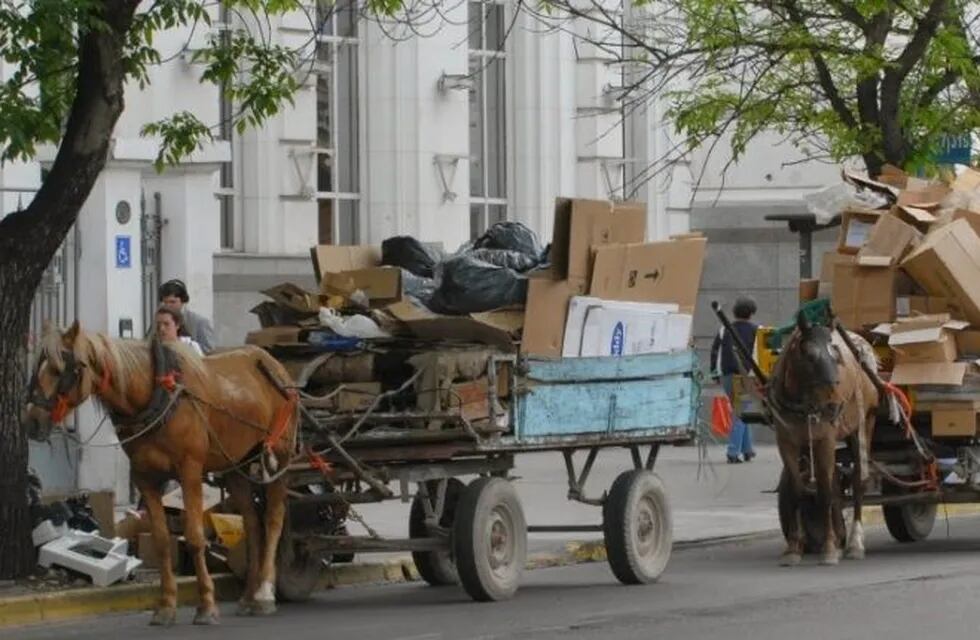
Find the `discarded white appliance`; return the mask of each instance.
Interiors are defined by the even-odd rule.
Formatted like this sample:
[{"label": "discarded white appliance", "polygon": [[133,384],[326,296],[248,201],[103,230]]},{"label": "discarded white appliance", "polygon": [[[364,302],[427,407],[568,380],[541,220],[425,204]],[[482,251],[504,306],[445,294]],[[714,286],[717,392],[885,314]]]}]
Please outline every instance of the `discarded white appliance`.
[{"label": "discarded white appliance", "polygon": [[104,587],[124,579],[142,565],[142,560],[128,556],[128,541],[120,538],[108,539],[93,533],[72,530],[65,535],[42,546],[40,550],[38,563],[45,568],[55,565],[73,570],[90,576],[94,585]]}]

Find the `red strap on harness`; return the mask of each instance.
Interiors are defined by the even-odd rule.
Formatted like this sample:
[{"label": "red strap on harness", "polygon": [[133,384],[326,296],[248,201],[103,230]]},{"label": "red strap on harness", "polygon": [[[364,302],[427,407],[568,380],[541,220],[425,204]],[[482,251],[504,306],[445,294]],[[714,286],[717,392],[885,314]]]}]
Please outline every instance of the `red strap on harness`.
[{"label": "red strap on harness", "polygon": [[163,388],[168,391],[173,392],[176,390],[178,380],[180,376],[179,372],[171,371],[161,376],[157,377],[156,382]]},{"label": "red strap on harness", "polygon": [[54,406],[50,413],[50,420],[56,424],[60,423],[66,417],[70,407],[68,398],[65,394],[60,394],[56,397]]},{"label": "red strap on harness", "polygon": [[286,401],[280,405],[276,412],[273,423],[268,436],[266,437],[265,444],[266,449],[271,452],[282,439],[290,425],[298,402],[298,394],[294,391],[290,390]]},{"label": "red strap on harness", "polygon": [[312,467],[320,472],[325,478],[332,478],[333,474],[333,466],[329,463],[320,455],[314,451],[308,446],[306,452]]}]

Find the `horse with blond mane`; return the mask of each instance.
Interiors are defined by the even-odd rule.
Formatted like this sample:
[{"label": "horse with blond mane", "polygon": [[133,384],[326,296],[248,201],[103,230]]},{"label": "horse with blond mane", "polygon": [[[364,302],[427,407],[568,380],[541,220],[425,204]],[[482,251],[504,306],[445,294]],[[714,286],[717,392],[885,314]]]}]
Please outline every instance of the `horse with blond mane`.
[{"label": "horse with blond mane", "polygon": [[[261,349],[249,346],[202,358],[181,344],[114,339],[81,331],[77,321],[64,333],[47,329],[30,390],[30,398],[25,411],[25,426],[38,433],[48,431],[92,396],[111,417],[121,444],[131,463],[133,479],[147,505],[155,548],[160,561],[161,597],[150,624],[168,626],[176,622],[177,586],[171,563],[169,537],[162,501],[163,483],[174,478],[182,486],[185,511],[185,539],[195,567],[200,599],[194,624],[214,624],[219,622],[213,583],[206,565],[203,520],[203,474],[221,474],[234,504],[244,520],[248,555],[248,574],[239,614],[267,614],[275,611],[276,554],[285,515],[286,486],[281,477],[297,445],[297,413],[295,396],[283,390],[290,379],[283,366]],[[264,523],[260,519],[252,496],[256,481],[249,470],[258,467],[265,492]]]}]

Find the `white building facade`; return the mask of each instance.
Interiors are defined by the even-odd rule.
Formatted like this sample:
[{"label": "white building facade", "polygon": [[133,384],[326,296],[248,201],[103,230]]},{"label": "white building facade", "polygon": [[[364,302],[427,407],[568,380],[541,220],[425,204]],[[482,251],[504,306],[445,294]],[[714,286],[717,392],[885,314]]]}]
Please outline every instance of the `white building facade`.
[{"label": "white building facade", "polygon": [[[393,235],[410,235],[452,250],[500,219],[525,222],[548,242],[555,196],[623,199],[625,187],[668,147],[657,104],[625,113],[617,98],[625,70],[578,36],[586,25],[546,33],[528,14],[514,15],[512,3],[480,0],[447,6],[442,23],[421,36],[394,39],[379,23],[361,19],[346,0],[328,10],[312,5],[269,26],[278,43],[308,51],[296,104],[259,128],[239,135],[224,125],[219,141],[198,152],[179,167],[157,174],[152,167],[157,145],[139,136],[141,125],[179,110],[190,110],[207,123],[222,123],[234,109],[213,86],[200,84],[190,53],[206,39],[240,26],[215,8],[213,34],[188,29],[160,34],[156,40],[166,63],[153,71],[148,89],[129,88],[126,109],[117,127],[109,164],[84,208],[65,263],[77,258],[84,282],[56,272],[45,296],[58,289],[59,305],[40,312],[66,322],[77,315],[86,329],[117,335],[143,336],[151,327],[157,284],[175,276],[187,282],[193,309],[213,319],[220,346],[237,345],[259,324],[249,309],[263,299],[260,290],[285,281],[313,287],[309,248],[317,244],[376,244]],[[722,186],[710,165],[702,184],[705,194],[692,201],[691,188],[706,159],[698,158],[644,184],[631,198],[647,202],[649,239],[658,239],[699,227],[728,249],[709,257],[707,296],[749,282],[727,269],[731,255],[746,257],[769,275],[796,246],[788,234],[776,235],[760,263],[752,239],[763,226],[759,208],[802,210],[801,194],[833,181],[833,170],[783,166],[793,155],[761,144]],[[79,450],[57,444],[34,447],[33,462],[57,488],[115,489],[121,503],[129,491],[128,468],[120,450],[108,448]],[[0,176],[6,212],[39,184],[41,164],[4,170]],[[93,435],[101,419],[90,406],[81,412],[77,424],[82,440]],[[796,275],[773,275],[773,288],[786,294]],[[110,443],[113,436],[104,428],[93,442]],[[733,242],[727,227],[743,229]],[[704,323],[699,332],[709,336],[712,328]]]}]

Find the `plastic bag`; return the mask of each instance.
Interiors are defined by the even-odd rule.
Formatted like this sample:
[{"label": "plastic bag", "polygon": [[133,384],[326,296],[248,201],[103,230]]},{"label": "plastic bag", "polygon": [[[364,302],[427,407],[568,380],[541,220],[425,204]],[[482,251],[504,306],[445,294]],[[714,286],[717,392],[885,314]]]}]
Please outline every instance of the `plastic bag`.
[{"label": "plastic bag", "polygon": [[445,261],[441,266],[441,283],[432,298],[430,306],[435,312],[451,314],[461,314],[479,312],[514,305],[522,305],[526,302],[528,285],[526,278],[512,269],[491,264],[474,258],[468,255],[464,255]]},{"label": "plastic bag", "polygon": [[328,328],[340,336],[370,339],[371,338],[387,338],[391,335],[382,330],[375,321],[368,317],[363,315],[342,316],[335,310],[327,308],[320,308],[319,317],[321,325]]},{"label": "plastic bag", "polygon": [[539,263],[539,259],[520,252],[502,249],[476,249],[469,253],[470,257],[474,258],[493,265],[510,268],[519,273],[523,273],[536,267]]},{"label": "plastic bag", "polygon": [[403,269],[402,274],[402,287],[404,294],[418,300],[427,306],[435,292],[437,287],[436,281],[432,278],[421,277]]},{"label": "plastic bag", "polygon": [[382,241],[382,265],[400,267],[417,276],[433,278],[435,267],[440,261],[442,257],[440,252],[423,244],[411,236],[396,236]]},{"label": "plastic bag", "polygon": [[493,249],[515,251],[531,257],[539,262],[542,255],[542,249],[535,232],[520,222],[498,222],[492,226],[472,244],[474,249]]},{"label": "plastic bag", "polygon": [[719,437],[726,438],[730,435],[733,424],[733,409],[730,399],[724,395],[713,397],[712,405],[711,428],[712,433]]},{"label": "plastic bag", "polygon": [[813,214],[818,224],[826,224],[846,209],[853,206],[871,209],[877,209],[888,204],[888,199],[883,195],[867,189],[860,190],[848,183],[842,183],[803,196],[808,212]]}]

